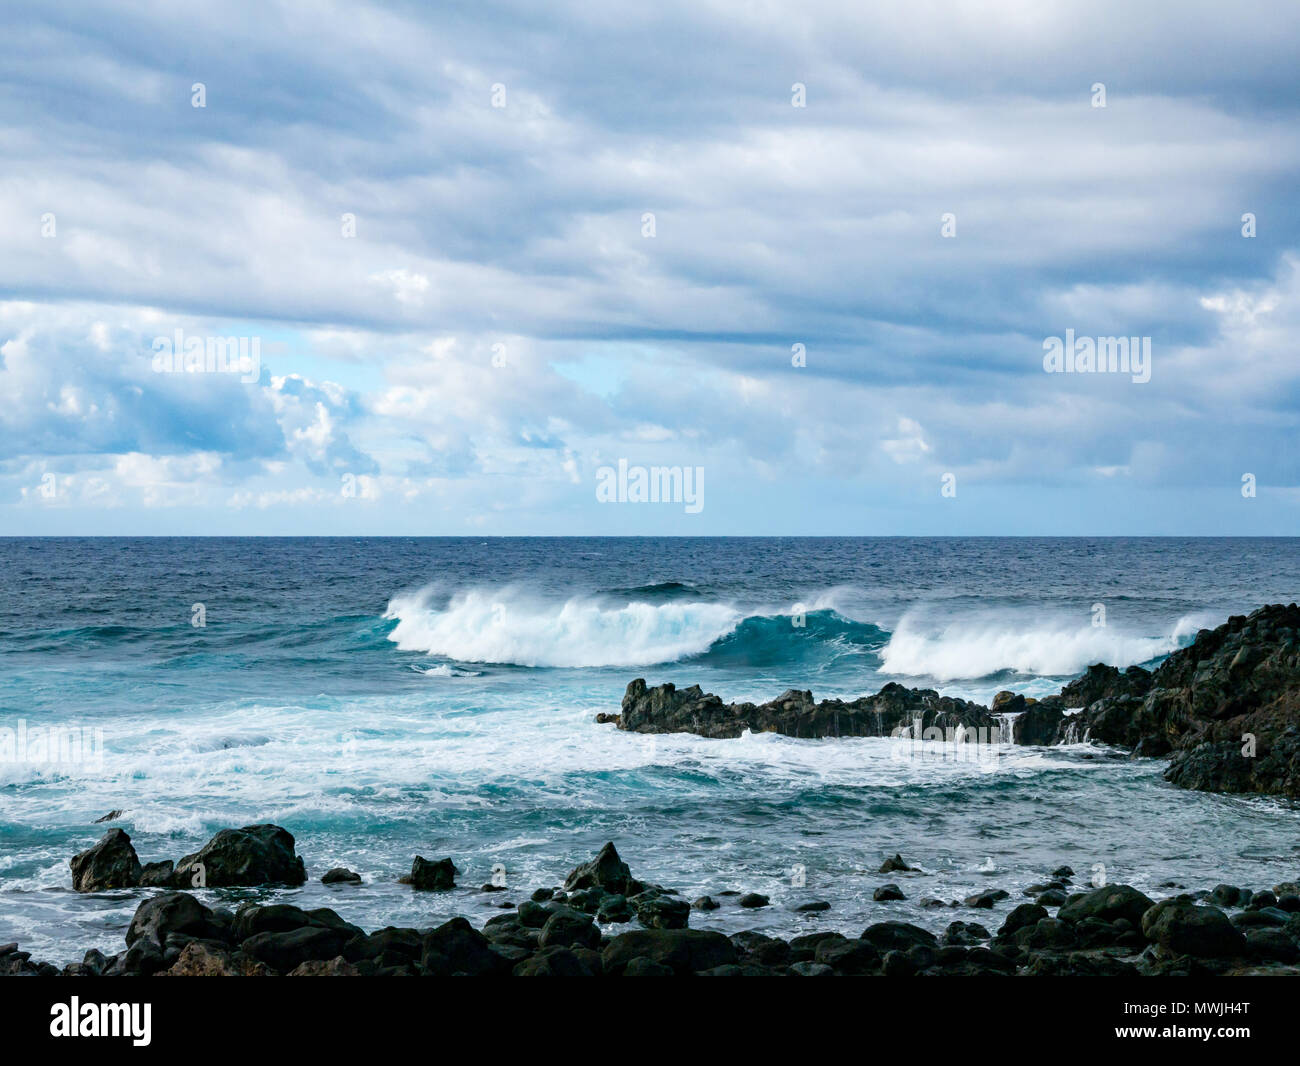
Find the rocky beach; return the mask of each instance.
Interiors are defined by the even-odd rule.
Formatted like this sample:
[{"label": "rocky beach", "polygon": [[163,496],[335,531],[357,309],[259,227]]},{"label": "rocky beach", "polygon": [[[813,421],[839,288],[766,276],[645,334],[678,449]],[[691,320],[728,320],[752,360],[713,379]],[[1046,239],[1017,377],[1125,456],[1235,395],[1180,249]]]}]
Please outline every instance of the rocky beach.
[{"label": "rocky beach", "polygon": [[[124,951],[110,956],[93,949],[79,962],[61,967],[34,959],[14,942],[0,947],[0,974],[18,976],[1126,976],[1300,974],[1300,884],[1289,882],[1257,890],[1224,884],[1153,900],[1130,885],[1077,886],[1071,867],[1056,867],[1016,899],[995,885],[963,900],[926,900],[946,921],[940,932],[887,918],[889,902],[925,889],[926,875],[898,853],[881,863],[880,918],[855,937],[831,930],[784,938],[752,930],[729,935],[690,926],[691,919],[726,907],[757,912],[772,904],[760,893],[725,892],[688,901],[674,889],[637,880],[612,842],[554,886],[539,887],[517,902],[508,889],[485,883],[496,913],[478,929],[462,916],[431,928],[387,928],[366,932],[330,909],[246,902],[235,910],[203,903],[191,892],[165,888],[144,897],[126,930]],[[301,884],[305,874],[291,834],[275,825],[223,830],[200,852],[170,867],[172,884],[203,877],[208,888]],[[169,879],[145,874],[126,833],[115,828],[71,863],[78,891],[91,892],[162,885]],[[451,892],[459,872],[450,857],[435,861],[416,856],[407,882],[413,892]],[[361,881],[353,871],[333,868],[321,880],[346,886]],[[796,907],[807,915],[826,911],[829,906],[811,898]]]},{"label": "rocky beach", "polygon": [[[222,890],[303,886],[308,868],[287,828],[265,824],[221,830],[193,854],[142,863],[126,831],[116,827],[69,861],[72,887],[81,894],[135,892],[141,899],[115,956],[91,949],[82,961],[61,966],[34,959],[16,943],[0,946],[0,974],[37,976],[469,976],[1235,975],[1300,973],[1300,878],[1259,886],[1163,884],[1156,896],[1063,863],[1014,893],[990,874],[987,888],[957,900],[926,890],[933,873],[897,854],[883,856],[860,936],[829,929],[784,937],[755,929],[726,933],[705,927],[718,912],[759,914],[779,904],[809,923],[832,909],[810,891],[776,904],[765,894],[728,888],[689,899],[673,888],[638,880],[612,841],[556,883],[521,890],[490,882],[471,892],[492,915],[479,925],[462,916],[430,927],[390,927],[366,932],[332,909],[244,899],[233,911],[221,901]],[[1151,670],[1094,665],[1055,695],[1035,699],[1003,691],[989,707],[891,683],[871,698],[815,702],[810,692],[792,691],[768,703],[729,704],[698,689],[631,682],[618,714],[601,714],[600,721],[636,733],[688,732],[715,739],[768,731],[800,738],[898,737],[959,744],[1012,741],[1015,745],[1093,744],[1110,756],[1151,761],[1151,771],[1186,789],[1295,797],[1300,779],[1300,607],[1268,606],[1205,631]],[[464,892],[456,857],[415,858],[404,882],[412,893]],[[333,867],[318,878],[343,894],[367,891],[360,873]],[[891,903],[919,898],[932,927],[890,919]]]}]

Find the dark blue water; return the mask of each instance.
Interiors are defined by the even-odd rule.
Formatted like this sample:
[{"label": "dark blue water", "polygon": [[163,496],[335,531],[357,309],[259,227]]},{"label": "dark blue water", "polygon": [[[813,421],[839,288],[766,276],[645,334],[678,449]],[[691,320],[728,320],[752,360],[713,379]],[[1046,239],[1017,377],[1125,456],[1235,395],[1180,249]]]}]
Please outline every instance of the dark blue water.
[{"label": "dark blue water", "polygon": [[[486,919],[489,899],[471,891],[500,863],[517,890],[553,882],[606,839],[616,839],[637,874],[689,891],[764,890],[778,905],[756,915],[726,910],[692,918],[701,926],[857,929],[883,912],[870,898],[882,854],[900,850],[931,872],[913,878],[888,913],[933,924],[953,916],[916,907],[922,894],[949,898],[994,883],[1013,889],[1061,862],[1152,889],[1167,877],[1208,886],[1224,878],[1258,886],[1299,874],[1296,809],[1282,802],[1191,794],[1167,787],[1156,763],[1116,760],[1084,748],[1003,751],[992,769],[943,759],[898,759],[888,740],[797,741],[768,736],[726,741],[626,735],[592,719],[616,708],[629,679],[700,684],[728,699],[767,699],[790,687],[853,697],[893,679],[987,701],[1000,688],[1047,693],[1094,661],[1153,663],[1207,626],[1264,603],[1298,598],[1300,541],[1288,539],[309,539],[3,539],[0,554],[0,938],[65,961],[93,944],[116,950],[139,893],[84,898],[71,893],[67,857],[101,835],[91,820],[117,807],[144,861],[185,854],[222,826],[272,820],[293,831],[314,877],[340,863],[364,873],[366,885],[332,890],[315,883],[284,896],[328,903],[361,925],[426,924],[454,911]],[[467,890],[435,898],[394,884],[416,853],[455,856]],[[51,759],[2,747],[22,727],[83,729],[87,748]],[[834,908],[820,917],[794,916],[785,904],[827,898]]]}]

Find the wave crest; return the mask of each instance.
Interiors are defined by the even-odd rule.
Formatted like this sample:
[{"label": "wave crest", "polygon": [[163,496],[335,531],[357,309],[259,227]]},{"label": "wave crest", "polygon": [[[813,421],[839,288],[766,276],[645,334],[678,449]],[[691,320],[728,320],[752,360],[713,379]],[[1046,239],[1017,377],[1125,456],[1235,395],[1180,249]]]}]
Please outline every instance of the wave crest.
[{"label": "wave crest", "polygon": [[1027,675],[1063,677],[1081,674],[1088,666],[1100,662],[1122,668],[1163,657],[1190,642],[1199,627],[1197,617],[1182,617],[1167,636],[1143,637],[1108,627],[1074,627],[1060,621],[1027,626],[1008,620],[954,623],[937,632],[926,632],[906,616],[881,652],[883,674],[932,678],[938,681],[978,679],[1007,671]]},{"label": "wave crest", "polygon": [[432,589],[392,598],[385,616],[398,621],[388,637],[403,650],[425,652],[461,662],[509,664],[531,667],[635,667],[670,662],[705,651],[740,622],[741,614],[731,606],[695,602],[631,603],[614,609],[585,598],[573,598],[561,604],[532,601],[520,593],[473,590],[455,594],[444,606],[436,605]]}]

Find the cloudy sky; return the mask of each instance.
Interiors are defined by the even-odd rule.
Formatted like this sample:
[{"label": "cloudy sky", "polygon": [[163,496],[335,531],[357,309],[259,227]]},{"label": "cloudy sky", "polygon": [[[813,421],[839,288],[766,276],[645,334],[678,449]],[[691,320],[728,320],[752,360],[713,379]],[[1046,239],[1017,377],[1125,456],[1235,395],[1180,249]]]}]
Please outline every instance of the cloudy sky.
[{"label": "cloudy sky", "polygon": [[[495,3],[117,2],[8,5],[0,80],[0,533],[695,534],[1295,533],[1300,527],[1300,206],[1299,6],[1272,2],[823,2]],[[703,468],[704,506],[599,503],[597,471],[619,463]],[[1045,373],[1044,340],[1065,334],[1151,338],[1151,375]],[[241,337],[261,351],[257,374],[159,371],[159,342]]]}]

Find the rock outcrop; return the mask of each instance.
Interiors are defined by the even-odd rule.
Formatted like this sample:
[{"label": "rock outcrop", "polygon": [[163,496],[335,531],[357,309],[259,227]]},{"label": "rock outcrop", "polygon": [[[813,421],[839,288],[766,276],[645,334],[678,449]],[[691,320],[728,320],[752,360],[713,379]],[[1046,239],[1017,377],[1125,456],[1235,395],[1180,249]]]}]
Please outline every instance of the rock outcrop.
[{"label": "rock outcrop", "polygon": [[90,892],[138,886],[143,869],[128,834],[120,828],[112,828],[95,845],[73,857],[70,861],[74,889],[78,892]]},{"label": "rock outcrop", "polygon": [[1009,692],[998,693],[992,708],[891,682],[873,696],[816,702],[809,691],[790,690],[768,704],[728,703],[696,686],[678,690],[672,683],[649,687],[642,678],[628,684],[619,715],[601,715],[624,730],[641,733],[688,732],[711,738],[734,738],[746,732],[772,732],[799,738],[911,736],[938,728],[945,738],[992,739],[1024,745],[1092,742],[1122,748],[1134,756],[1171,758],[1165,777],[1189,789],[1300,796],[1300,607],[1294,604],[1265,606],[1247,616],[1234,616],[1214,630],[1200,630],[1192,644],[1173,653],[1153,670],[1095,664],[1055,695],[1036,700]]},{"label": "rock outcrop", "polygon": [[[15,943],[0,945],[0,975],[35,976],[792,976],[875,975],[890,976],[1087,976],[1300,974],[1300,884],[1291,880],[1257,891],[1225,884],[1156,901],[1130,885],[1109,885],[1061,896],[1058,901],[1010,902],[1007,890],[994,887],[967,898],[964,905],[984,917],[1006,906],[1002,922],[952,921],[942,935],[904,921],[874,921],[856,937],[828,929],[783,939],[754,929],[732,934],[687,927],[688,919],[710,920],[671,889],[635,879],[612,842],[568,875],[563,889],[541,888],[476,929],[464,916],[424,929],[390,927],[367,933],[328,908],[305,910],[292,904],[246,901],[233,914],[180,891],[163,892],[140,902],[126,932],[126,950],[109,958],[94,949],[63,969],[33,959]],[[726,907],[741,915],[758,896],[729,891],[719,892],[710,911]],[[918,879],[930,876],[896,856],[884,865]],[[1068,888],[1072,870],[1058,867],[1051,882]]]},{"label": "rock outcrop", "polygon": [[170,859],[142,865],[126,831],[113,827],[94,845],[70,859],[74,890],[81,893],[133,887],[186,888],[249,887],[268,885],[298,886],[307,880],[303,860],[296,855],[294,836],[277,825],[265,824],[220,830],[202,849],[173,863]]},{"label": "rock outcrop", "polygon": [[295,838],[286,830],[271,823],[242,827],[241,829],[222,829],[198,852],[184,857],[176,863],[174,882],[179,887],[191,886],[195,875],[201,876],[204,887],[252,886],[278,884],[297,886],[307,881],[303,860],[295,854]]},{"label": "rock outcrop", "polygon": [[642,678],[628,684],[617,723],[619,729],[642,733],[666,733],[687,732],[715,738],[735,738],[746,732],[771,732],[799,738],[890,736],[900,729],[944,729],[996,729],[999,721],[984,707],[965,700],[940,696],[936,691],[910,689],[895,683],[888,684],[875,695],[848,702],[835,699],[815,702],[810,691],[789,690],[771,702],[756,705],[751,703],[726,704],[716,695],[703,693],[699,686],[679,690],[670,682],[650,689]]}]

